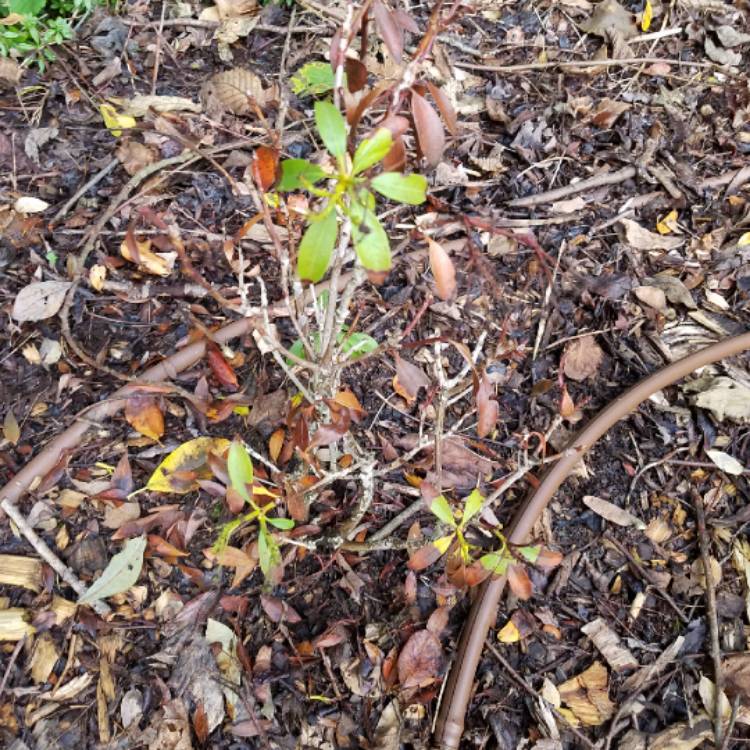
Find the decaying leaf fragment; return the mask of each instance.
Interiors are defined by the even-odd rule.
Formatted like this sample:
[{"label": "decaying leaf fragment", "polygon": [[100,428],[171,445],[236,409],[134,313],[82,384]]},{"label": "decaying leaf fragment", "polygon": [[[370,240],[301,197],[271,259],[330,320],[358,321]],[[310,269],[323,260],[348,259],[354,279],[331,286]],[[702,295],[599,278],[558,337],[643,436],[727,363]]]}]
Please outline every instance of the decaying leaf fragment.
[{"label": "decaying leaf fragment", "polygon": [[583,503],[598,515],[610,522],[623,527],[632,526],[640,530],[646,529],[646,525],[639,519],[624,509],[612,503],[592,495],[588,495],[583,498]]},{"label": "decaying leaf fragment", "polygon": [[614,715],[615,706],[608,698],[608,673],[603,663],[596,661],[588,669],[558,686],[558,690],[561,700],[568,707],[559,709],[573,725],[599,726]]},{"label": "decaying leaf fragment", "polygon": [[36,629],[30,624],[31,616],[29,611],[23,608],[15,607],[0,610],[0,642],[5,641],[18,641],[26,635],[33,635]]},{"label": "decaying leaf fragment", "polygon": [[572,341],[566,346],[563,359],[564,363],[564,372],[567,377],[579,382],[592,377],[596,374],[603,360],[603,352],[593,334],[588,334]]},{"label": "decaying leaf fragment", "polygon": [[581,631],[589,637],[613,670],[618,673],[638,667],[639,663],[630,651],[623,646],[619,637],[607,624],[602,618],[598,618],[581,627]]},{"label": "decaying leaf fragment", "polygon": [[680,246],[683,242],[683,238],[662,235],[652,232],[646,229],[633,220],[625,218],[620,218],[619,221],[624,228],[626,241],[633,247],[640,250],[652,251],[657,249],[666,250],[670,250]]},{"label": "decaying leaf fragment", "polygon": [[619,750],[693,750],[702,745],[705,740],[713,739],[713,730],[711,721],[704,717],[690,724],[686,722],[675,724],[656,734],[649,734],[635,730],[630,730],[623,736],[618,745]]},{"label": "decaying leaf fragment", "polygon": [[707,385],[703,379],[683,386],[683,390],[690,392],[698,392],[694,399],[695,405],[710,411],[719,422],[728,419],[740,422],[750,421],[750,389],[728,377],[721,376],[710,380]]}]

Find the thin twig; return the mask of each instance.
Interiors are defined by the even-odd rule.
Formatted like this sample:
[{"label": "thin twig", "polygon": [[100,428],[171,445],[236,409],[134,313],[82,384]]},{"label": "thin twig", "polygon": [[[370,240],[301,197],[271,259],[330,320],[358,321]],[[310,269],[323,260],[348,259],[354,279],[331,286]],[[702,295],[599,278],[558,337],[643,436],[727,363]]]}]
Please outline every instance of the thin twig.
[{"label": "thin twig", "polygon": [[[87,587],[62,560],[60,560],[44,541],[32,528],[16,506],[5,497],[0,502],[0,508],[4,511],[35,550],[58,574],[68,584],[81,596],[86,592]],[[105,602],[98,600],[90,604],[98,614],[103,616],[109,614],[111,610]]]},{"label": "thin twig", "polygon": [[94,187],[115,169],[120,162],[118,158],[114,158],[107,164],[80,188],[74,194],[60,209],[55,215],[52,220],[53,224],[61,221],[84,194]]},{"label": "thin twig", "polygon": [[713,661],[715,690],[714,697],[714,725],[715,744],[718,749],[723,745],[723,686],[724,680],[722,666],[722,655],[719,637],[719,629],[716,596],[716,589],[711,570],[710,545],[706,524],[704,504],[700,493],[694,490],[692,494],[696,518],[698,540],[705,580],[706,610],[709,625],[711,641],[711,652]]},{"label": "thin twig", "polygon": [[8,662],[1,682],[0,683],[0,697],[2,697],[13,667],[26,641],[27,637],[25,633],[17,642]]},{"label": "thin twig", "polygon": [[452,62],[455,67],[473,70],[507,73],[552,70],[560,68],[564,70],[637,65],[646,64],[663,64],[686,67],[695,67],[718,70],[726,75],[739,76],[739,72],[717,63],[706,61],[692,61],[670,58],[635,57],[616,59],[565,61],[552,61],[544,63],[532,63],[508,65],[478,64],[459,62]]}]

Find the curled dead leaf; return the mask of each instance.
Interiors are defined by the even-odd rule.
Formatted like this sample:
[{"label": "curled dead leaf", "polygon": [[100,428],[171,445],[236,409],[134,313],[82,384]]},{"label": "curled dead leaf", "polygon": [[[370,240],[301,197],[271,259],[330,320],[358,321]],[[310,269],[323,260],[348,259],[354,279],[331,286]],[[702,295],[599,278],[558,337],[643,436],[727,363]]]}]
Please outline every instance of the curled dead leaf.
[{"label": "curled dead leaf", "polygon": [[602,362],[603,352],[592,333],[569,342],[565,349],[563,357],[564,365],[563,369],[566,376],[579,382],[592,377],[596,374]]}]

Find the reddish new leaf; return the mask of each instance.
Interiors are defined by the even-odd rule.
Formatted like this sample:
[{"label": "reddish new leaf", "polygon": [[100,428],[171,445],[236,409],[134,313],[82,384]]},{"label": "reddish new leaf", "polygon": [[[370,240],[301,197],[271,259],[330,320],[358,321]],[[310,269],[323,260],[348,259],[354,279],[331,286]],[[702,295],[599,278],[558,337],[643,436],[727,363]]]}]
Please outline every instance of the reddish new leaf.
[{"label": "reddish new leaf", "polygon": [[458,131],[458,123],[456,113],[448,97],[442,89],[430,82],[426,82],[427,87],[438,107],[448,130],[452,135],[456,135]]},{"label": "reddish new leaf", "polygon": [[511,565],[508,570],[507,575],[508,583],[512,591],[519,599],[526,600],[530,598],[532,594],[532,583],[528,575],[524,566],[520,565]]},{"label": "reddish new leaf", "polygon": [[415,604],[417,597],[417,579],[415,573],[410,570],[405,579],[404,584],[404,597],[407,604],[411,605]]},{"label": "reddish new leaf", "polygon": [[219,347],[214,343],[209,341],[206,346],[207,358],[213,374],[222,386],[229,390],[237,391],[239,387],[238,379],[234,370],[222,353]]},{"label": "reddish new leaf", "polygon": [[398,657],[398,676],[402,687],[407,688],[425,687],[435,682],[440,676],[444,662],[443,651],[439,640],[430,630],[422,630],[414,633],[405,644]]},{"label": "reddish new leaf", "polygon": [[445,146],[445,136],[442,123],[437,113],[425,98],[413,91],[411,97],[411,107],[420,149],[430,167],[434,167],[440,163]]},{"label": "reddish new leaf", "polygon": [[253,178],[262,191],[266,191],[270,189],[276,181],[277,174],[278,154],[276,150],[270,147],[264,146],[259,146],[255,151],[253,155],[252,170]]},{"label": "reddish new leaf", "polygon": [[487,376],[486,372],[483,372],[479,380],[478,385],[475,381],[475,394],[477,409],[477,434],[481,439],[492,433],[495,428],[499,415],[499,403],[491,397],[494,395],[494,390]]},{"label": "reddish new leaf", "polygon": [[127,421],[136,431],[145,436],[157,441],[163,436],[165,430],[164,417],[156,398],[137,394],[127,398],[124,414]]},{"label": "reddish new leaf", "polygon": [[401,63],[403,52],[403,32],[390,10],[379,0],[375,0],[371,7],[380,35],[393,58],[397,63]]},{"label": "reddish new leaf", "polygon": [[429,261],[432,272],[435,279],[437,295],[441,299],[446,301],[452,298],[456,290],[456,277],[454,265],[446,250],[439,243],[427,238],[429,249]]}]

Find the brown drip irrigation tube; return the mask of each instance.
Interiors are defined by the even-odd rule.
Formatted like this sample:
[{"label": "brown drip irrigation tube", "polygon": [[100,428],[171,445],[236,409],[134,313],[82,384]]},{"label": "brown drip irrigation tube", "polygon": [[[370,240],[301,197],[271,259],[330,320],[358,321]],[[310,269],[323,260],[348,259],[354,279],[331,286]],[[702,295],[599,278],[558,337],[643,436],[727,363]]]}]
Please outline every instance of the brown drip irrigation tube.
[{"label": "brown drip irrigation tube", "polygon": [[[537,520],[559,487],[592,445],[621,419],[633,411],[656,392],[675,383],[697,369],[738,354],[750,348],[750,333],[745,333],[710,346],[662,368],[627,391],[605,408],[574,438],[559,460],[544,475],[540,485],[523,504],[516,514],[510,527],[509,541],[515,544],[522,544],[526,542]],[[496,620],[499,601],[505,587],[505,576],[486,581],[481,588],[464,625],[453,666],[448,676],[439,711],[433,743],[434,750],[457,750],[463,731],[465,717],[470,699],[476,671],[490,627]]]}]

